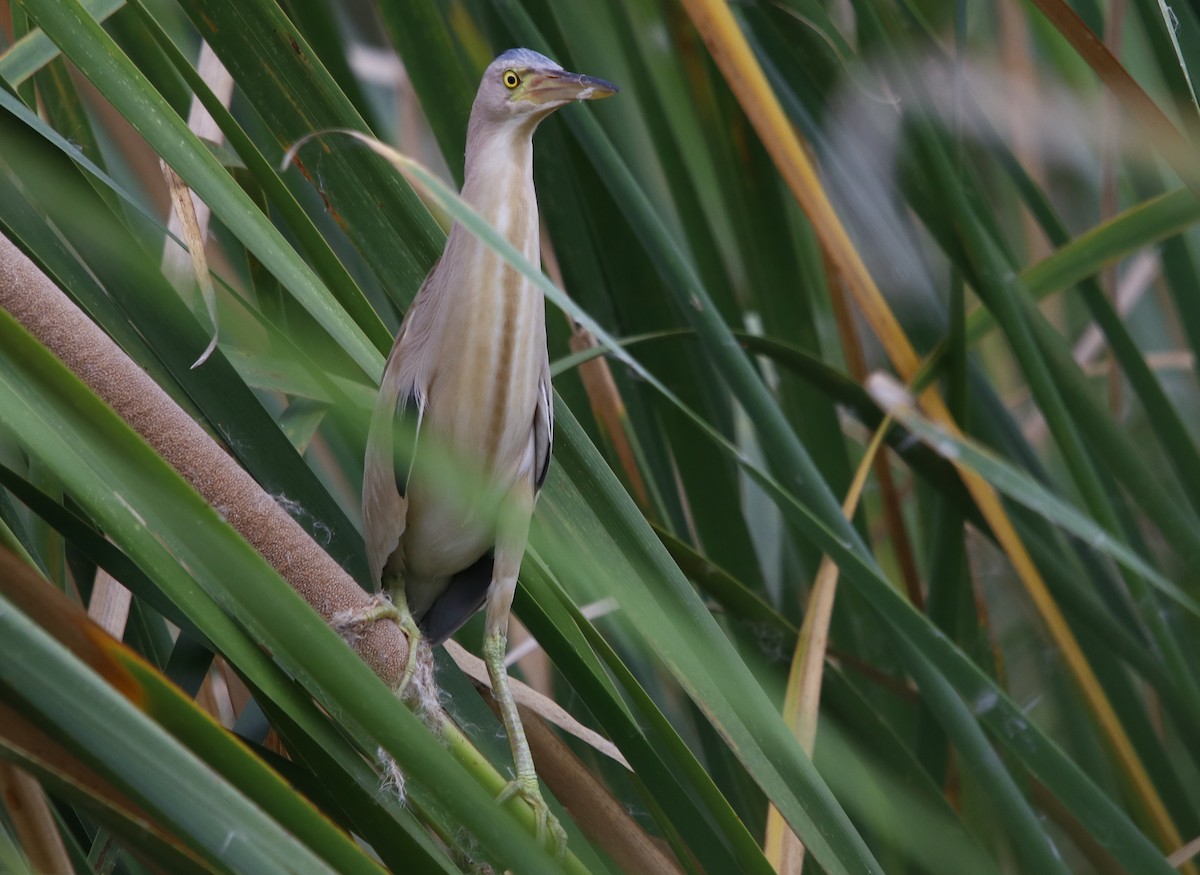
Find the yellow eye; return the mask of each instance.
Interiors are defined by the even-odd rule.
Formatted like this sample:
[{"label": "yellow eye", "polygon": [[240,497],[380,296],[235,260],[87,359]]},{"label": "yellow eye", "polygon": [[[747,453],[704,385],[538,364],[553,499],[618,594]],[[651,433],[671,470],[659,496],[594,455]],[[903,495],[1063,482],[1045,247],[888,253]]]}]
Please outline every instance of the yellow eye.
[{"label": "yellow eye", "polygon": [[502,75],[502,81],[506,88],[511,90],[516,88],[520,84],[521,80],[514,70],[506,70]]}]

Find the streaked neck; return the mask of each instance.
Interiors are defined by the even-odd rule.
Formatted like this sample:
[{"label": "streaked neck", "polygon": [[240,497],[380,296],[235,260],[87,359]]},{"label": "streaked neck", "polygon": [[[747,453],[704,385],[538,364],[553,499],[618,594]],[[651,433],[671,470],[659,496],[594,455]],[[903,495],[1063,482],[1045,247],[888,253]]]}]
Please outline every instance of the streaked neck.
[{"label": "streaked neck", "polygon": [[529,120],[526,125],[506,124],[493,126],[485,131],[482,126],[472,125],[468,133],[463,198],[518,249],[536,264],[539,253],[537,245],[537,206],[533,183],[533,156],[532,133],[537,121]]}]

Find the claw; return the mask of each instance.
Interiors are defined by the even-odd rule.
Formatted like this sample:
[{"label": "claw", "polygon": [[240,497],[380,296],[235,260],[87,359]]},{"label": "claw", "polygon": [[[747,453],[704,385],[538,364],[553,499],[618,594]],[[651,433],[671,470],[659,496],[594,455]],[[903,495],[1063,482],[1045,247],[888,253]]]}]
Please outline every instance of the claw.
[{"label": "claw", "polygon": [[536,780],[526,782],[519,778],[509,781],[496,799],[502,803],[517,796],[529,805],[533,811],[536,819],[536,837],[539,844],[545,845],[548,839],[552,842],[556,860],[563,860],[567,847],[567,833],[542,796]]},{"label": "claw", "polygon": [[397,622],[405,633],[409,643],[409,654],[402,675],[394,691],[396,696],[402,699],[416,671],[418,663],[418,649],[423,637],[409,613],[405,612],[405,616],[397,618]]}]

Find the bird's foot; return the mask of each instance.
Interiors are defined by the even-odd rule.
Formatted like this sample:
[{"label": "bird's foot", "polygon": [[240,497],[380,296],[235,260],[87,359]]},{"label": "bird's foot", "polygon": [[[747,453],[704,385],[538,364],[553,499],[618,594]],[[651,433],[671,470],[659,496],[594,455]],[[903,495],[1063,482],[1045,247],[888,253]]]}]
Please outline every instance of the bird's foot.
[{"label": "bird's foot", "polygon": [[537,777],[523,779],[519,777],[510,781],[496,798],[502,803],[516,796],[526,802],[532,809],[536,819],[536,838],[539,843],[545,845],[548,839],[552,844],[556,859],[563,860],[567,847],[567,833],[542,796]]},{"label": "bird's foot", "polygon": [[418,665],[418,646],[423,637],[406,603],[402,600],[397,605],[387,593],[377,593],[364,608],[354,611],[343,611],[334,616],[331,622],[332,628],[351,643],[363,635],[368,626],[381,620],[389,619],[396,623],[405,634],[409,644],[409,652],[403,673],[394,691],[402,699],[413,677]]},{"label": "bird's foot", "polygon": [[377,593],[371,597],[367,604],[362,609],[341,611],[333,616],[331,623],[334,630],[345,637],[359,636],[368,625],[383,619],[391,619],[403,627],[405,616],[412,622],[411,615],[393,602],[392,598],[387,593]]}]

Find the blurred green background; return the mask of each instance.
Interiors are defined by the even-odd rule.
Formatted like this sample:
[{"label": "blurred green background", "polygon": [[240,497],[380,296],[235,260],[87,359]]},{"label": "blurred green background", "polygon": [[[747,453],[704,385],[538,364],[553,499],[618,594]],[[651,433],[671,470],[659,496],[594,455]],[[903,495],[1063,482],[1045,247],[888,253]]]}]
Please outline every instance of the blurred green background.
[{"label": "blurred green background", "polygon": [[[45,348],[0,307],[0,545],[0,843],[0,872],[774,872],[799,872],[800,859],[767,835],[800,838],[806,873],[1190,873],[1200,824],[1200,462],[1196,351],[1200,348],[1200,131],[1190,71],[1200,59],[1200,20],[1192,6],[1150,2],[803,0],[765,2],[312,0],[25,0],[0,3],[0,231],[184,409],[361,585],[368,586],[358,512],[367,416],[390,339],[441,247],[458,207],[347,136],[320,134],[282,171],[284,151],[305,134],[343,127],[371,134],[460,186],[467,119],[480,72],[499,51],[525,45],[622,88],[603,104],[566,107],[539,127],[534,147],[546,276],[563,292],[546,311],[558,417],[551,476],[537,510],[514,611],[530,635],[511,671],[619,749],[624,766],[568,731],[533,745],[573,853],[557,861],[491,799],[512,768],[498,722],[450,658],[440,655],[438,677],[461,736],[440,738],[402,708],[241,537]],[[180,250],[162,161],[213,211],[203,224],[210,292]],[[880,371],[941,397],[959,432],[930,404],[881,410]],[[124,588],[133,596],[105,626],[131,649],[118,649],[69,604],[99,609]],[[860,465],[868,479],[848,522],[840,509]],[[403,799],[386,779],[389,759],[405,774]],[[6,300],[32,293],[0,270]],[[479,618],[455,637],[477,652]]]}]

